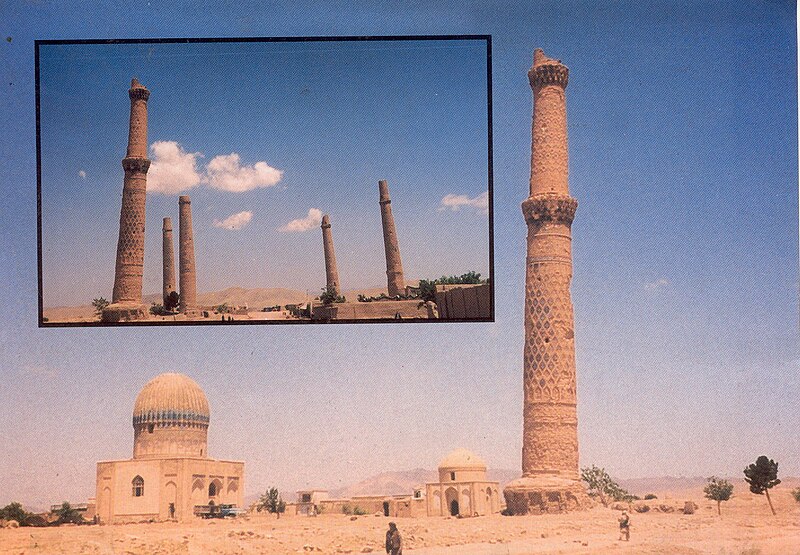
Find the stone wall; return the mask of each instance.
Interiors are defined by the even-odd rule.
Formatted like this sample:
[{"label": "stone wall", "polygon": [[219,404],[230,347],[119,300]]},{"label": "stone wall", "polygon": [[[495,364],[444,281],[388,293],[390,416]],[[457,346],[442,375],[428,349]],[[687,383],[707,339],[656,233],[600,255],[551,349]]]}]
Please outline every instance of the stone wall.
[{"label": "stone wall", "polygon": [[474,319],[491,317],[491,295],[490,284],[459,284],[455,285],[437,285],[436,303],[440,319]]},{"label": "stone wall", "polygon": [[428,319],[428,313],[425,307],[418,307],[420,300],[394,300],[384,301],[335,303],[328,306],[322,305],[314,306],[312,320],[320,321],[331,320],[394,320],[399,313],[401,319]]}]

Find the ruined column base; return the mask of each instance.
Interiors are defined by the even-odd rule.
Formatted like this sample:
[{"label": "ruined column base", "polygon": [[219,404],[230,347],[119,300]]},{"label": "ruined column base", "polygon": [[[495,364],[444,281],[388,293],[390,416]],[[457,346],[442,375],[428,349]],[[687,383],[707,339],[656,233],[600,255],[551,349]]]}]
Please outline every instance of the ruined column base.
[{"label": "ruined column base", "polygon": [[101,317],[101,321],[107,323],[112,323],[130,321],[142,320],[146,318],[149,313],[149,309],[146,305],[133,303],[115,303],[107,306],[102,312]]},{"label": "ruined column base", "polygon": [[503,490],[508,514],[515,515],[558,513],[583,510],[593,507],[594,503],[588,495],[582,483],[578,480],[548,474],[519,478],[508,483]]}]

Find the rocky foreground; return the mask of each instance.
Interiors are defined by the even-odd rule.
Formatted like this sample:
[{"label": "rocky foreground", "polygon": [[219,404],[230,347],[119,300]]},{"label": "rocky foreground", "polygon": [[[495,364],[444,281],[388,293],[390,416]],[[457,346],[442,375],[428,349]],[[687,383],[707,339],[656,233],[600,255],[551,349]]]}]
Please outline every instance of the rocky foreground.
[{"label": "rocky foreground", "polygon": [[[771,515],[765,497],[739,491],[731,501],[723,503],[721,516],[716,515],[716,505],[703,499],[699,490],[658,494],[659,499],[649,502],[650,510],[643,513],[632,511],[631,542],[617,541],[619,511],[598,506],[588,511],[563,515],[516,517],[490,516],[464,519],[444,518],[395,519],[404,539],[406,554],[431,555],[518,555],[531,553],[714,554],[759,555],[800,553],[800,505],[790,496],[790,488],[780,486],[773,491],[773,500],[778,516]],[[274,516],[256,515],[235,520],[98,526],[68,526],[57,528],[32,528],[0,529],[0,554],[209,554],[384,553],[382,542],[389,518],[381,516],[350,517],[345,515],[324,514],[314,518],[286,516],[278,520]],[[687,499],[698,504],[695,514],[689,515],[677,510],[665,513],[656,506],[682,507]]]}]

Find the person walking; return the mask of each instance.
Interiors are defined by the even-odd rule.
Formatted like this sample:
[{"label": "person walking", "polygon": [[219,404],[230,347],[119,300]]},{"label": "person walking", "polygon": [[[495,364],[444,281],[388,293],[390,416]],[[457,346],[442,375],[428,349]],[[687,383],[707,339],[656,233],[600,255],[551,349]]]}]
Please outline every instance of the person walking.
[{"label": "person walking", "polygon": [[386,533],[386,553],[390,555],[402,555],[402,539],[395,523],[390,521],[388,530]]},{"label": "person walking", "polygon": [[619,540],[621,541],[624,535],[625,537],[625,541],[629,541],[630,535],[630,518],[625,510],[623,511],[621,516],[619,519],[619,523],[620,533]]}]

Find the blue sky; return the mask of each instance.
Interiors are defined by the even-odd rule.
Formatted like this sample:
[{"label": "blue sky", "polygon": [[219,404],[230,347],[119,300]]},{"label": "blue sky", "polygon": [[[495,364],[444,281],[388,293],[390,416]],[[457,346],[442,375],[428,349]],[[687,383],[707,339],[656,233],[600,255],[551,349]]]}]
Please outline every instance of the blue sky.
[{"label": "blue sky", "polygon": [[[447,194],[476,199],[488,189],[486,40],[433,41],[283,42],[157,44],[42,45],[40,50],[41,86],[44,304],[50,306],[88,304],[93,297],[108,296],[113,279],[120,197],[129,111],[128,86],[133,75],[150,88],[148,137],[154,166],[149,171],[144,293],[161,290],[161,218],[172,217],[177,227],[177,195],[191,194],[200,292],[233,287],[282,287],[317,292],[325,283],[321,235],[318,222],[303,233],[279,231],[290,220],[306,217],[312,208],[331,215],[343,288],[379,287],[386,279],[376,181],[389,180],[407,279],[429,278],[475,271],[489,275],[487,210],[464,206],[455,211],[441,204]],[[217,170],[210,185],[196,182],[216,160],[234,153],[239,157],[234,169],[225,165],[226,186]],[[241,212],[250,214],[248,223],[237,230],[213,225]],[[247,169],[262,163],[279,177],[247,180]],[[173,150],[165,155],[158,144],[173,143]]]},{"label": "blue sky", "polygon": [[[568,107],[571,191],[580,203],[573,228],[574,280],[581,464],[605,466],[614,476],[738,475],[761,453],[779,461],[782,475],[800,475],[798,428],[798,213],[796,13],[792,3],[550,2],[494,5],[433,3],[413,6],[347,3],[331,8],[293,3],[267,8],[258,3],[161,6],[134,5],[127,16],[93,4],[91,21],[83,17],[87,6],[8,4],[1,63],[9,79],[2,84],[0,155],[5,162],[3,216],[0,220],[0,298],[7,309],[0,332],[2,374],[11,386],[0,391],[7,418],[0,435],[0,473],[9,485],[0,502],[79,500],[93,493],[95,461],[131,455],[130,413],[137,391],[156,373],[171,370],[191,374],[207,392],[212,408],[210,454],[246,460],[248,494],[274,484],[333,487],[390,469],[433,467],[449,450],[464,445],[496,468],[519,468],[521,447],[522,309],[524,286],[525,228],[519,206],[528,192],[531,96],[526,74],[537,46],[569,66]],[[36,329],[35,163],[32,40],[54,38],[427,34],[492,33],[493,57],[496,320],[494,324],[111,329]],[[290,174],[282,152],[246,152],[247,143],[216,149],[177,136],[165,137],[208,156],[241,152],[243,164],[264,160]],[[195,189],[219,209],[209,219],[237,212],[239,196]],[[257,190],[259,200],[279,202],[278,189]],[[116,173],[120,147],[107,147]],[[393,193],[403,179],[387,174]],[[318,235],[311,233],[308,248],[318,249]],[[125,106],[124,92],[112,100]]]}]

